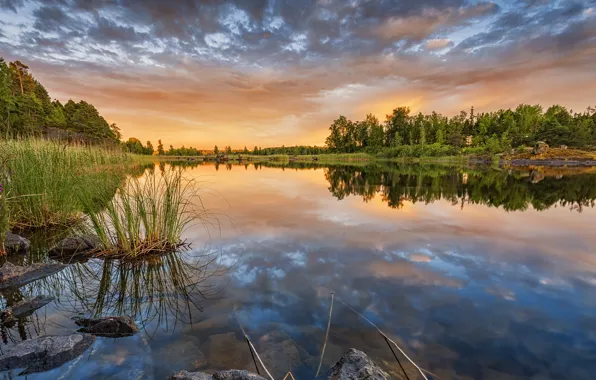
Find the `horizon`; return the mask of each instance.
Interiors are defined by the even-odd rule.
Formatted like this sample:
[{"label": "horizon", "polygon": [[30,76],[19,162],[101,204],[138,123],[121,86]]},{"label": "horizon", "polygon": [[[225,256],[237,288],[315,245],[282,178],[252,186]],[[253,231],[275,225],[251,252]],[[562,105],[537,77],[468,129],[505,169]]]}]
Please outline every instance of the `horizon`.
[{"label": "horizon", "polygon": [[397,106],[410,106],[412,113],[436,111],[450,117],[473,106],[478,113],[514,108],[519,104],[562,105],[579,112],[586,109],[596,94],[596,66],[596,1],[476,1],[454,0],[366,2],[316,1],[303,8],[298,0],[284,2],[255,0],[250,2],[228,1],[202,3],[191,1],[172,3],[135,1],[101,4],[94,8],[75,1],[45,6],[41,1],[0,2],[0,57],[25,62],[54,99],[62,101],[83,99],[95,105],[110,123],[115,122],[122,130],[124,140],[134,136],[142,142],[162,140],[165,146],[192,146],[202,150],[229,145],[234,149],[304,145],[323,146],[329,125],[341,114],[353,120],[362,120],[370,112],[381,120]]}]

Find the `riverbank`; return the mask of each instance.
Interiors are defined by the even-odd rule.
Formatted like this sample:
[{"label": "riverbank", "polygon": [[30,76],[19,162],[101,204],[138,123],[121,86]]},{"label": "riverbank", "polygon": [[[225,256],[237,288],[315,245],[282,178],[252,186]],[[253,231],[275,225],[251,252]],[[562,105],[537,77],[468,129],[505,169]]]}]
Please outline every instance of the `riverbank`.
[{"label": "riverbank", "polygon": [[502,154],[491,156],[472,155],[407,157],[388,158],[366,153],[327,154],[315,155],[271,155],[267,156],[235,154],[224,156],[207,155],[203,156],[134,156],[134,160],[139,162],[162,161],[215,161],[220,163],[235,162],[279,162],[286,163],[293,162],[330,164],[388,162],[411,164],[483,165],[516,166],[537,166],[560,167],[572,166],[577,167],[591,167],[596,166],[596,153],[587,151],[554,149],[552,153],[535,155],[527,152],[510,155]]}]

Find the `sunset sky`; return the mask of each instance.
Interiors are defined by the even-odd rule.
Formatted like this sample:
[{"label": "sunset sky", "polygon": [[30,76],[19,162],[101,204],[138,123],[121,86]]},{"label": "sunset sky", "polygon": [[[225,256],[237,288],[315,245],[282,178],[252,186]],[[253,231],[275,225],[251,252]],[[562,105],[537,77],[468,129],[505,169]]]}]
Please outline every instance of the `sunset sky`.
[{"label": "sunset sky", "polygon": [[369,1],[307,0],[165,1],[155,0],[0,0],[0,55],[9,60],[18,59],[29,65],[33,73],[53,96],[62,101],[83,99],[95,105],[110,123],[117,122],[126,138],[134,136],[143,141],[162,139],[165,144],[210,148],[215,144],[235,147],[323,144],[329,125],[340,113],[352,119],[362,119],[369,111],[381,118],[398,105],[408,105],[415,111],[429,112],[434,110],[450,115],[473,106],[479,111],[490,111],[523,103],[562,104],[578,112],[596,103],[596,0],[571,1],[525,0],[510,1],[436,0]]}]

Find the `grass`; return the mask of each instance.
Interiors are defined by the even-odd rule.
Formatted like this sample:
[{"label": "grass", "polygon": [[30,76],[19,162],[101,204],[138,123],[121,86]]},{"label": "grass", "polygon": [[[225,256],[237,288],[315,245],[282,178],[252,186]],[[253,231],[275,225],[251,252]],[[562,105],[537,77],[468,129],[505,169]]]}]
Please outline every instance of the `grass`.
[{"label": "grass", "polygon": [[596,153],[592,151],[588,151],[569,148],[568,149],[556,148],[549,148],[546,152],[539,154],[533,154],[531,149],[529,148],[523,151],[507,157],[509,159],[518,159],[541,160],[559,160],[582,161],[596,161]]},{"label": "grass", "polygon": [[[2,165],[4,191],[11,195],[3,207],[10,211],[8,219],[8,228],[33,229],[68,225],[81,216],[81,207],[75,189],[83,189],[90,194],[96,204],[101,203],[100,194],[109,194],[108,189],[114,192],[123,177],[123,171],[119,172],[112,166],[127,162],[128,158],[120,152],[99,147],[64,145],[59,143],[35,139],[0,141],[0,161]],[[109,165],[111,170],[105,170]]]},{"label": "grass", "polygon": [[100,237],[104,249],[97,256],[116,258],[136,258],[176,251],[183,243],[182,234],[186,227],[197,220],[205,219],[207,212],[200,201],[198,206],[191,203],[196,197],[196,189],[193,185],[193,181],[185,179],[181,169],[170,168],[163,173],[148,173],[140,178],[131,177],[125,186],[121,187],[114,198],[101,210],[94,208],[92,200],[82,193],[82,202],[87,206],[85,210],[89,218],[89,231]]}]

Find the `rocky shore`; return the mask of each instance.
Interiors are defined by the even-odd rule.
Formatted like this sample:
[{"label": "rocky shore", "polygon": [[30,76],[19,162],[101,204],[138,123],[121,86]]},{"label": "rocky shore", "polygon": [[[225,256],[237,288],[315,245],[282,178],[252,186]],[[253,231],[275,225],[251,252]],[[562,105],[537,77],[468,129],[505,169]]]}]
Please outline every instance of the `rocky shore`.
[{"label": "rocky shore", "polygon": [[[389,375],[385,372],[363,352],[353,348],[351,348],[332,368],[327,377],[328,380],[386,380],[390,379]],[[244,370],[227,370],[210,374],[202,372],[196,372],[180,371],[173,374],[168,380],[268,380],[264,377]]]}]

